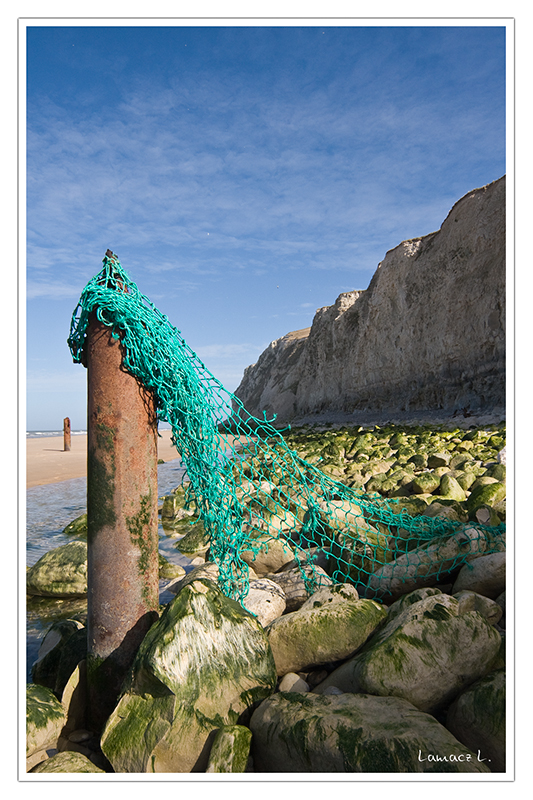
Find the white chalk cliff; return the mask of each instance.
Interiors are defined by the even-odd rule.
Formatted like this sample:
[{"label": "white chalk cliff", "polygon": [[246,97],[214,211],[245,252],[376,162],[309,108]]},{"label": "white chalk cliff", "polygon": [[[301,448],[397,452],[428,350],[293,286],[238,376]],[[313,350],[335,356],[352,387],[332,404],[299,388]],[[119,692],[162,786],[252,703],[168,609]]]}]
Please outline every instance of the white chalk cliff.
[{"label": "white chalk cliff", "polygon": [[357,416],[357,412],[455,411],[466,408],[475,412],[505,406],[505,177],[470,192],[456,203],[437,232],[403,242],[385,254],[366,290],[341,293],[334,305],[317,310],[311,328],[292,332],[271,343],[255,364],[248,367],[235,394],[253,416],[276,415],[278,423],[302,418],[312,414],[340,412]]}]

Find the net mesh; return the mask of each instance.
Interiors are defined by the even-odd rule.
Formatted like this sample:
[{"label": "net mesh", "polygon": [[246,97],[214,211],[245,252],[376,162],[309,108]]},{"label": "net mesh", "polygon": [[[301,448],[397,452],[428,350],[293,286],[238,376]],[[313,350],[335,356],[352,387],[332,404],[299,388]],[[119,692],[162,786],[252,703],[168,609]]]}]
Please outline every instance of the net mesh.
[{"label": "net mesh", "polygon": [[332,581],[353,583],[363,598],[388,597],[398,584],[408,590],[421,582],[430,585],[474,555],[504,550],[505,525],[475,525],[443,517],[411,514],[395,500],[342,483],[302,457],[288,445],[288,429],[280,430],[269,420],[252,417],[238,398],[227,390],[209,371],[173,325],[138,289],[114,255],[105,255],[102,269],[85,287],[73,315],[68,343],[74,362],[84,363],[84,348],[90,316],[93,312],[123,344],[125,368],[155,395],[158,420],[170,423],[173,442],[186,469],[186,504],[201,518],[209,546],[209,559],[218,565],[218,581],[222,592],[244,604],[249,590],[248,562],[260,553],[281,546],[293,555],[309,595],[320,585],[324,564]]}]

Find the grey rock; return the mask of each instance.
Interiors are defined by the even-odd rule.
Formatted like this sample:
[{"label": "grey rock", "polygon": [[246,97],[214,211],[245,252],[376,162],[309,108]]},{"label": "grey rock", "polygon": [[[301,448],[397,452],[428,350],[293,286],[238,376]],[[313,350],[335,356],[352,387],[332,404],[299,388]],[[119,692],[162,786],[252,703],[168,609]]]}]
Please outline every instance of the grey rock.
[{"label": "grey rock", "polygon": [[505,772],[506,732],[506,709],[505,674],[502,669],[491,673],[469,687],[451,705],[446,714],[446,726],[455,737],[466,746],[480,752],[492,772]]},{"label": "grey rock", "polygon": [[285,594],[282,588],[275,582],[265,578],[250,580],[248,593],[245,598],[243,604],[245,608],[256,616],[263,627],[282,615],[286,607],[286,603]]},{"label": "grey rock", "polygon": [[284,692],[291,692],[305,693],[310,691],[310,685],[297,674],[293,672],[290,672],[284,675],[279,684],[279,691]]},{"label": "grey rock", "polygon": [[497,552],[478,557],[463,566],[458,575],[453,587],[453,594],[463,590],[473,591],[490,598],[495,599],[505,590],[506,558],[505,552]]},{"label": "grey rock", "polygon": [[286,612],[292,612],[300,608],[313,593],[318,589],[325,586],[331,586],[333,582],[323,569],[317,566],[310,566],[306,565],[301,568],[297,567],[290,570],[285,570],[275,573],[270,573],[266,577],[279,585],[284,591],[286,602]]},{"label": "grey rock", "polygon": [[[350,694],[323,696],[310,694],[278,693],[263,702],[251,717],[250,724],[252,735],[252,752],[256,772],[277,773],[438,773],[446,772],[488,773],[489,769],[432,716],[421,712],[408,702],[400,698]],[[447,756],[447,760],[436,762],[435,755]]]},{"label": "grey rock", "polygon": [[462,590],[453,595],[459,602],[459,615],[470,611],[477,611],[492,625],[496,625],[500,622],[503,612],[499,604],[489,598],[472,591]]},{"label": "grey rock", "polygon": [[330,674],[326,680],[313,690],[320,694],[329,685],[334,685],[347,692],[368,693],[376,695],[403,697],[421,710],[431,714],[453,700],[461,690],[491,670],[498,654],[502,637],[478,612],[472,611],[459,615],[459,602],[449,595],[439,594],[418,601],[394,616],[372,636],[361,651]]}]

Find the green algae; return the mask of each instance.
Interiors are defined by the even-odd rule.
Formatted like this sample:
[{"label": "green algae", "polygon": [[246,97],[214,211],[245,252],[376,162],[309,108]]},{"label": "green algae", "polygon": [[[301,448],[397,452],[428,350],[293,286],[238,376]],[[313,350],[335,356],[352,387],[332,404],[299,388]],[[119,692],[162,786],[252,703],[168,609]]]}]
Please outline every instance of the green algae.
[{"label": "green algae", "polygon": [[240,725],[225,725],[218,730],[212,745],[206,773],[245,773],[250,753],[252,734],[248,727]]},{"label": "green algae", "polygon": [[141,581],[141,594],[147,607],[153,609],[158,607],[158,601],[157,590],[151,579],[150,569],[153,563],[154,554],[157,550],[157,543],[154,536],[155,530],[151,530],[151,525],[153,506],[151,491],[139,498],[140,510],[134,515],[126,517],[126,524],[132,543],[139,549],[138,570]]}]

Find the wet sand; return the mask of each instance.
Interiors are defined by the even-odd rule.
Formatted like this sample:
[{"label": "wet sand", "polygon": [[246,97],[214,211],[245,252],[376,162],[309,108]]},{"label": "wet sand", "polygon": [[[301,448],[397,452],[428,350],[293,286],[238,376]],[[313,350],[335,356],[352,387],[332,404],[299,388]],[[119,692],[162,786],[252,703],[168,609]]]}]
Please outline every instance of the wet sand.
[{"label": "wet sand", "polygon": [[[66,453],[63,449],[63,436],[26,439],[26,466],[27,488],[53,483],[86,476],[87,458],[87,435],[72,435],[71,442],[71,450]],[[167,461],[179,458],[179,453],[170,443],[171,430],[162,430],[158,439],[158,458]]]}]

